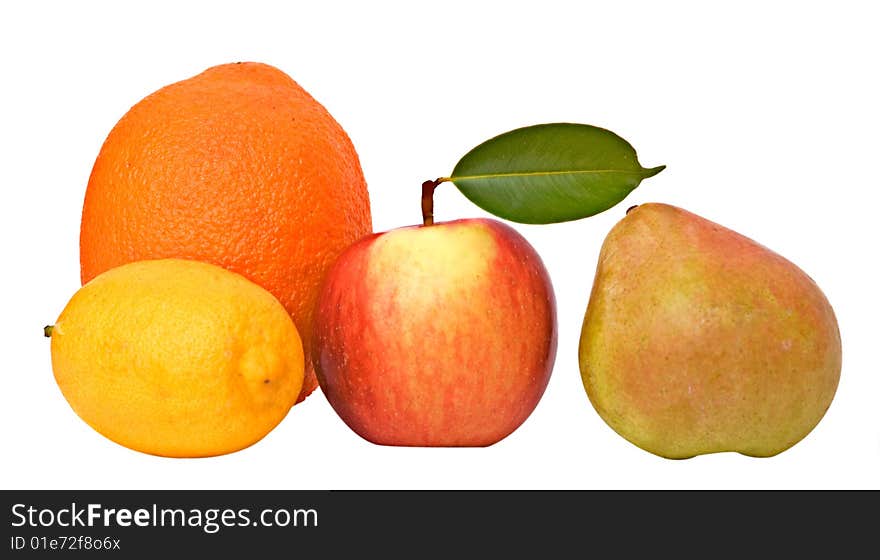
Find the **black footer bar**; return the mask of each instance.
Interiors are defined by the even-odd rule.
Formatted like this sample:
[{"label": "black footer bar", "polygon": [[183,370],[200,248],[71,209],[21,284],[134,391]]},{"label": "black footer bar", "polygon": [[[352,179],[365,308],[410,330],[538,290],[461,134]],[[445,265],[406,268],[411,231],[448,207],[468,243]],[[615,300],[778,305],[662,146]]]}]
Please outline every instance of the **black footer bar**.
[{"label": "black footer bar", "polygon": [[601,549],[625,556],[640,550],[677,554],[706,543],[729,550],[776,546],[789,554],[802,545],[814,553],[839,530],[849,545],[863,538],[873,556],[878,496],[876,492],[730,491],[143,491],[10,490],[0,492],[3,517],[2,558],[30,557],[139,557],[146,554],[232,554],[273,553],[293,557],[311,551],[327,557],[353,553],[398,553],[415,558],[449,552],[464,558],[477,551],[524,553],[556,550],[598,556]]}]

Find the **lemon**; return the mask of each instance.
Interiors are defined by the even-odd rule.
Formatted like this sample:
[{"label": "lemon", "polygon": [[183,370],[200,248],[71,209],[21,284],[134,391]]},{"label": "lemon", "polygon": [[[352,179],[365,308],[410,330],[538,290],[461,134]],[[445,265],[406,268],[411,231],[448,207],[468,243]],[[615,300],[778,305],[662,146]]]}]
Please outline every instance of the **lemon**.
[{"label": "lemon", "polygon": [[304,374],[304,359],[301,339],[286,309],[265,289],[235,273],[207,263],[178,259],[132,262],[104,272],[77,291],[47,334],[51,336],[52,367],[59,389],[75,412],[95,430],[123,446],[150,454],[173,457],[197,457],[218,455],[240,450],[263,438],[286,416],[301,390]]}]

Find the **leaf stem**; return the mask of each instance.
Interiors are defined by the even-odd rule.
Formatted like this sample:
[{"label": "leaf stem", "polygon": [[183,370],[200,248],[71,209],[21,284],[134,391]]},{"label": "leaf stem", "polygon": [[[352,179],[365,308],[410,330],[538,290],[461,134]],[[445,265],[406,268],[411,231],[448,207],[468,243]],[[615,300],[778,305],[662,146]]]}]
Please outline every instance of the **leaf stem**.
[{"label": "leaf stem", "polygon": [[422,183],[421,208],[422,209],[423,225],[428,226],[433,225],[433,197],[434,191],[441,183],[451,180],[446,177],[441,177],[434,180],[428,180]]}]

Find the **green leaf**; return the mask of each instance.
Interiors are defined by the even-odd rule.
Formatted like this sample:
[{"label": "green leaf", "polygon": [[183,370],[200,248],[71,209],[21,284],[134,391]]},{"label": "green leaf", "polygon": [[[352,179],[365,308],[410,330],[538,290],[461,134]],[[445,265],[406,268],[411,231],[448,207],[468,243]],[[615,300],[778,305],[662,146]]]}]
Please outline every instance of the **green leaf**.
[{"label": "green leaf", "polygon": [[645,179],[662,171],[666,166],[645,169],[639,164],[635,150],[628,142],[608,130],[584,124],[554,123],[525,127],[502,134],[475,147],[460,160],[449,178],[467,198],[483,209],[502,218],[520,223],[541,224],[569,221],[597,214],[620,202]]}]

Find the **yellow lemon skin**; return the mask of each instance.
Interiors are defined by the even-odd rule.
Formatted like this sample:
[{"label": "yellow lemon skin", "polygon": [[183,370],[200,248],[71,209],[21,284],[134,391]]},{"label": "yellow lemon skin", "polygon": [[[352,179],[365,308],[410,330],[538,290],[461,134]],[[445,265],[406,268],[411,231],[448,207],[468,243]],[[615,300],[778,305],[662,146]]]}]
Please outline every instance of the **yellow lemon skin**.
[{"label": "yellow lemon skin", "polygon": [[200,457],[220,455],[240,450],[260,440],[286,416],[301,390],[304,374],[304,359],[301,339],[292,320],[281,304],[270,293],[244,277],[214,265],[180,258],[132,262],[107,271],[87,283],[73,296],[51,329],[52,368],[59,388],[75,412],[95,430],[119,444],[141,452],[168,457]]}]

